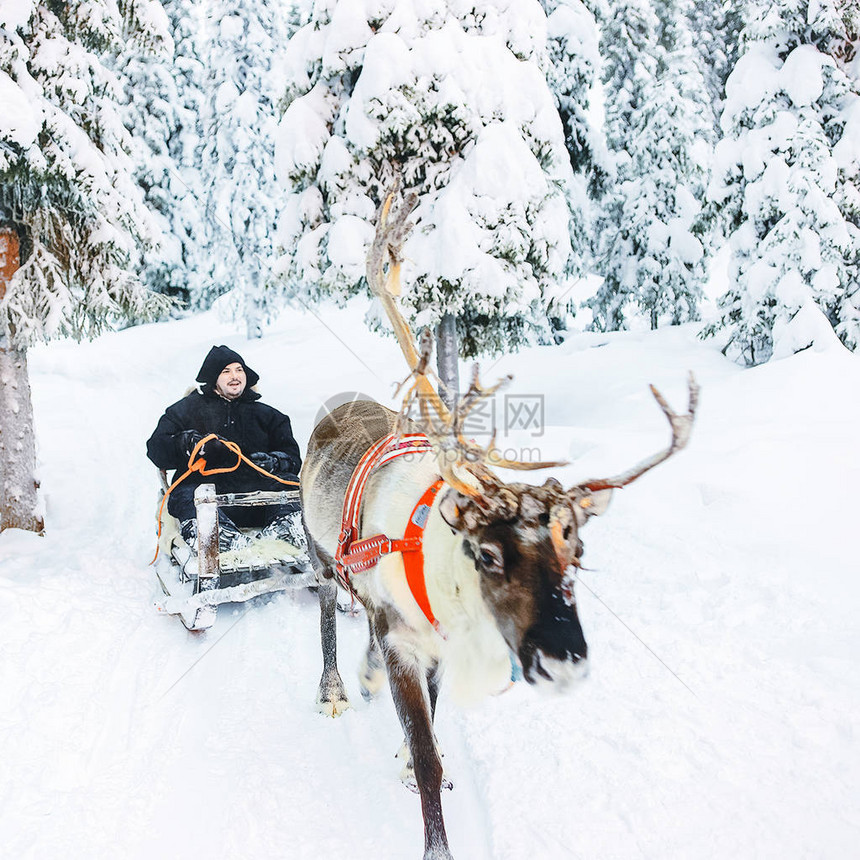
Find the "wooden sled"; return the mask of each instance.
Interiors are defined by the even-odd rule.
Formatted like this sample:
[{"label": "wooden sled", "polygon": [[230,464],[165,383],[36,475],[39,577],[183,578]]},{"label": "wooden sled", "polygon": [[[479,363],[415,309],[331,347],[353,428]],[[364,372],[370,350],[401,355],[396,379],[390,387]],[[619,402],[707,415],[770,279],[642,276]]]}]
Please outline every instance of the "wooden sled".
[{"label": "wooden sled", "polygon": [[[214,625],[219,604],[243,602],[267,593],[316,585],[316,577],[303,551],[283,540],[253,538],[255,530],[242,530],[252,538],[249,547],[219,553],[218,532],[218,508],[222,506],[252,506],[294,503],[299,499],[298,489],[285,491],[217,494],[214,484],[202,484],[196,488],[194,498],[197,522],[198,546],[192,547],[181,537],[178,521],[165,512],[155,569],[159,592],[155,600],[156,610],[164,614],[178,616],[188,630],[203,631]],[[161,498],[167,490],[166,472],[159,470],[162,485]]]}]

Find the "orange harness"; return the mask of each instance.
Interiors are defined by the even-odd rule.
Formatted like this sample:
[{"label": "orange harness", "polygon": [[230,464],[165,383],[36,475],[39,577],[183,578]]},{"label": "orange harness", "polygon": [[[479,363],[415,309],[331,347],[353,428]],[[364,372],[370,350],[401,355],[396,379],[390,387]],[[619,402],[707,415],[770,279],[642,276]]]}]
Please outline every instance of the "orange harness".
[{"label": "orange harness", "polygon": [[392,539],[382,534],[358,541],[360,508],[367,481],[373,470],[397,457],[415,453],[423,453],[431,449],[430,441],[422,434],[409,434],[402,436],[389,434],[376,442],[360,460],[351,477],[344,500],[342,527],[335,555],[335,573],[340,584],[352,593],[351,576],[375,565],[383,555],[395,552],[402,554],[407,584],[417,604],[436,631],[444,635],[440,625],[432,611],[427,593],[424,572],[423,533],[435,497],[444,482],[440,478],[425,490],[412,511],[402,539]]},{"label": "orange harness", "polygon": [[[280,478],[264,470],[245,457],[237,443],[219,437],[214,433],[210,433],[202,438],[194,447],[189,457],[187,470],[171,484],[165,493],[158,510],[157,523],[157,539],[161,538],[163,511],[171,492],[183,481],[194,472],[199,472],[202,476],[206,476],[231,472],[236,470],[242,461],[261,474],[289,486],[300,487],[299,482]],[[225,446],[237,456],[236,463],[228,467],[207,469],[206,459],[197,455],[206,442],[217,438]],[[157,544],[155,556],[150,564],[154,563],[158,556],[159,548]]]}]

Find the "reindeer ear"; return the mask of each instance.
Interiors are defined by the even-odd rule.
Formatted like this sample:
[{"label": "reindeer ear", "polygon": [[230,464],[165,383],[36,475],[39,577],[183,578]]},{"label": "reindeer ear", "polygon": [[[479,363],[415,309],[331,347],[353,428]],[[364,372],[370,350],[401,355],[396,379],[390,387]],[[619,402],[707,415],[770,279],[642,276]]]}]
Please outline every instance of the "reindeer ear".
[{"label": "reindeer ear", "polygon": [[439,506],[439,512],[445,522],[452,528],[456,530],[461,530],[464,526],[464,516],[470,505],[470,499],[456,490],[450,488],[441,498]]},{"label": "reindeer ear", "polygon": [[578,490],[574,496],[573,505],[579,525],[583,525],[590,517],[602,515],[607,510],[613,490],[610,488],[591,492],[584,490]]}]

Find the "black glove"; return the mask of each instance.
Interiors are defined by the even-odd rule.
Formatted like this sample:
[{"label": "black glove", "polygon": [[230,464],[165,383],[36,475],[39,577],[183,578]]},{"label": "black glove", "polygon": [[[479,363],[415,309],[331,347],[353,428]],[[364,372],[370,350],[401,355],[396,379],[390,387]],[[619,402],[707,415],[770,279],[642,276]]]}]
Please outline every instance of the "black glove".
[{"label": "black glove", "polygon": [[178,446],[180,460],[183,455],[187,459],[191,454],[194,447],[203,437],[201,433],[195,430],[188,430],[177,434]]},{"label": "black glove", "polygon": [[207,441],[198,454],[206,461],[207,468],[223,468],[236,465],[238,461],[238,455],[232,451],[224,444],[222,440],[216,437]]},{"label": "black glove", "polygon": [[286,453],[276,451],[271,453],[261,452],[252,453],[249,457],[250,460],[262,469],[274,475],[281,477],[293,477],[292,460]]}]

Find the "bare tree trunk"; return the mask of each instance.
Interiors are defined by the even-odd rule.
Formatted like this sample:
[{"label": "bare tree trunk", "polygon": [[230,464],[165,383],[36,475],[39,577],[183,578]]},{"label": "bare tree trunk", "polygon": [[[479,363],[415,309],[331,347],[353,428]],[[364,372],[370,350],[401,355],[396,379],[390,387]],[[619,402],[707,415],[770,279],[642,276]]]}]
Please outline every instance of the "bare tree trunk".
[{"label": "bare tree trunk", "polygon": [[24,351],[0,347],[0,481],[2,485],[0,496],[0,531],[12,527],[41,532],[45,527],[38,509],[37,484],[35,477],[35,447],[32,406],[26,355]]},{"label": "bare tree trunk", "polygon": [[[43,531],[44,523],[38,510],[37,485],[35,478],[35,448],[33,416],[26,352],[12,348],[7,332],[1,332],[0,337],[0,531],[12,527],[39,532]],[[0,300],[5,295],[6,285],[21,263],[17,233],[3,228],[0,232]]]},{"label": "bare tree trunk", "polygon": [[446,313],[440,321],[436,329],[437,371],[442,384],[440,394],[443,401],[447,407],[452,408],[457,401],[459,391],[458,348],[456,326],[456,319],[453,314]]}]

